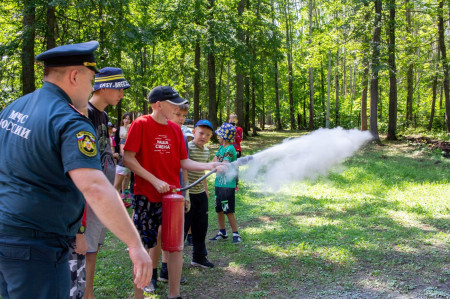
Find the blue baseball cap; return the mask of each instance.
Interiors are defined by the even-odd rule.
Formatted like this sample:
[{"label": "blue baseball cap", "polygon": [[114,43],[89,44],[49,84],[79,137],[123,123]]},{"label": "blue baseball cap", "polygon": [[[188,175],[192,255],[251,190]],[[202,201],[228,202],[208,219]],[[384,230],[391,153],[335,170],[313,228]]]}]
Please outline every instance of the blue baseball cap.
[{"label": "blue baseball cap", "polygon": [[215,132],[217,135],[227,141],[232,142],[234,141],[236,130],[235,126],[229,123],[223,123],[221,127],[217,130]]},{"label": "blue baseball cap", "polygon": [[203,120],[199,120],[195,125],[194,128],[198,126],[206,126],[212,130],[214,132],[213,126],[212,126],[211,122],[205,119],[201,119]]},{"label": "blue baseball cap", "polygon": [[97,69],[94,55],[94,51],[98,48],[99,44],[97,41],[92,41],[88,42],[82,43],[64,45],[50,49],[40,54],[35,57],[37,61],[44,61],[44,67],[51,67],[68,66],[83,65],[97,73],[100,71]]},{"label": "blue baseball cap", "polygon": [[95,82],[93,88],[94,92],[98,90],[103,88],[114,89],[126,89],[130,87],[130,84],[125,80],[122,69],[118,68],[110,67],[105,67],[100,70],[95,76]]},{"label": "blue baseball cap", "polygon": [[173,87],[169,86],[158,86],[154,88],[153,88],[148,95],[148,100],[150,103],[154,103],[164,101],[166,101],[172,104],[176,105],[180,105],[188,103],[188,101],[180,97],[178,93]]}]

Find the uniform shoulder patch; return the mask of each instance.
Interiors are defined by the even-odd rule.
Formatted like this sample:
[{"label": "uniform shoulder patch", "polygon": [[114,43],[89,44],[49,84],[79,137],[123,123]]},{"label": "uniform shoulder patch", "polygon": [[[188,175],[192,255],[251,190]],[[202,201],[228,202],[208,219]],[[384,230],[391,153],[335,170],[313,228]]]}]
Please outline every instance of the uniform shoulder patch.
[{"label": "uniform shoulder patch", "polygon": [[76,134],[77,138],[78,150],[79,148],[80,152],[89,157],[91,157],[96,156],[97,152],[97,149],[94,135],[89,132],[85,131],[81,131]]}]

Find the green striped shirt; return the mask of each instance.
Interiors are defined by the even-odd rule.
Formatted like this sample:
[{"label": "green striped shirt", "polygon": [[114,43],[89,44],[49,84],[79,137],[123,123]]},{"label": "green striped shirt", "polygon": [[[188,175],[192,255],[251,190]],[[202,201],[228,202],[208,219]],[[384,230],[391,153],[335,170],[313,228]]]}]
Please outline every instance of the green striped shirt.
[{"label": "green striped shirt", "polygon": [[[190,159],[194,161],[205,163],[209,162],[210,156],[209,149],[204,145],[202,149],[196,145],[193,140],[188,143],[189,153]],[[205,171],[188,171],[188,175],[189,183],[193,183],[205,174]],[[206,191],[204,188],[202,181],[190,189],[189,194],[199,194]]]}]

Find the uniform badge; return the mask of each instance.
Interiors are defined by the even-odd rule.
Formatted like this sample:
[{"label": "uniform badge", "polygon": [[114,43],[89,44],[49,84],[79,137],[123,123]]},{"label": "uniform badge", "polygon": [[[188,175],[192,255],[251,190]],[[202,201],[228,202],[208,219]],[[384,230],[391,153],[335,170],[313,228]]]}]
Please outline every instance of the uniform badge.
[{"label": "uniform badge", "polygon": [[80,151],[80,152],[89,157],[94,157],[97,153],[97,149],[94,135],[89,132],[85,131],[82,131],[76,134],[77,138],[78,147]]}]

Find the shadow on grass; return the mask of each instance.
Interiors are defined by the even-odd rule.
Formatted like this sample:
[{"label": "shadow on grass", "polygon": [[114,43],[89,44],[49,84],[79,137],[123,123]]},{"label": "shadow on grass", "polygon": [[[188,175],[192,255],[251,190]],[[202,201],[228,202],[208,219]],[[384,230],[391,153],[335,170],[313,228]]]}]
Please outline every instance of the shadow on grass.
[{"label": "shadow on grass", "polygon": [[[449,184],[449,168],[436,166],[433,159],[418,159],[369,151],[346,162],[347,167],[359,174],[350,178],[345,174],[333,174],[323,183],[333,188],[356,190],[372,179],[377,188],[367,190],[369,197],[353,201],[341,198],[285,195],[281,192],[273,195],[243,187],[237,199],[237,214],[239,226],[244,228],[244,244],[237,248],[228,242],[208,244],[210,255],[220,268],[211,275],[220,281],[212,281],[202,276],[203,291],[199,293],[191,289],[198,298],[209,298],[215,294],[209,289],[218,287],[223,298],[379,298],[407,296],[413,298],[450,296],[450,254],[448,240],[449,219],[443,210],[439,213],[421,204],[407,205],[401,200],[393,200],[390,193],[392,189],[407,190],[412,184]],[[407,219],[402,219],[398,214],[408,214]],[[237,289],[245,292],[234,293]]]}]

